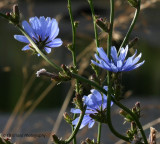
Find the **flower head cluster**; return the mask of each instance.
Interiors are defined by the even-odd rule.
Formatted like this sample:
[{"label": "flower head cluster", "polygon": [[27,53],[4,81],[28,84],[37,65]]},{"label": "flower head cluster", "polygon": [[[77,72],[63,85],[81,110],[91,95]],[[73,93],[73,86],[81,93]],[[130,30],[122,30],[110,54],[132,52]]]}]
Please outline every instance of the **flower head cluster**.
[{"label": "flower head cluster", "polygon": [[[85,96],[83,97],[84,103],[87,107],[86,108],[85,114],[82,121],[80,128],[81,129],[88,124],[88,128],[90,128],[94,125],[95,121],[90,115],[93,114],[91,115],[96,115],[100,112],[105,111],[107,106],[107,97],[104,93],[103,95],[98,91],[96,89],[92,89],[90,94],[87,96]],[[72,113],[76,113],[77,114],[81,113],[81,110],[79,109],[72,108],[71,111]],[[79,117],[76,118],[76,119],[72,121],[72,124],[75,125],[78,123]],[[107,92],[108,88],[107,85],[106,87],[105,85],[104,88]],[[113,104],[112,102],[111,105]]]},{"label": "flower head cluster", "polygon": [[[42,52],[50,53],[51,52],[51,48],[58,47],[62,45],[62,42],[60,38],[56,38],[59,33],[59,29],[58,24],[56,20],[57,19],[52,18],[52,20],[50,17],[44,18],[46,17],[42,16],[39,18],[35,17],[31,17],[29,20],[29,24],[27,21],[23,21],[22,24],[22,26],[23,28],[36,44],[41,51],[42,49]],[[31,47],[30,43],[26,37],[22,35],[14,35],[14,38],[19,41],[22,42],[27,43],[27,45],[22,48],[23,51],[28,50],[30,50],[32,46]]]},{"label": "flower head cluster", "polygon": [[143,61],[140,63],[137,62],[140,60],[140,59],[142,55],[141,52],[136,58],[137,51],[138,50],[136,50],[134,55],[126,59],[126,58],[128,51],[128,44],[125,48],[121,48],[120,51],[119,56],[116,49],[116,47],[112,46],[111,49],[111,59],[109,60],[108,56],[106,54],[103,49],[104,48],[97,48],[97,50],[99,54],[99,57],[96,53],[95,56],[95,57],[98,62],[100,63],[98,63],[93,60],[91,60],[92,63],[100,67],[109,71],[116,72],[114,73],[125,71],[130,71],[135,69],[141,66],[145,61]]}]

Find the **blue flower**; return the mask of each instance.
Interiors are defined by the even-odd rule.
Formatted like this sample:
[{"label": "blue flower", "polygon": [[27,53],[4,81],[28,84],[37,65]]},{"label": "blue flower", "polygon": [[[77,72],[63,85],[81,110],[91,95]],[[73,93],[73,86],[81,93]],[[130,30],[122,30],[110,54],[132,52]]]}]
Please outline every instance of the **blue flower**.
[{"label": "blue flower", "polygon": [[140,59],[142,55],[141,52],[136,58],[137,51],[138,50],[136,50],[134,55],[126,59],[126,58],[128,51],[128,44],[125,49],[123,48],[120,49],[119,57],[117,53],[116,47],[112,46],[111,49],[111,59],[110,61],[107,55],[104,51],[103,48],[97,48],[97,50],[99,54],[99,57],[96,53],[95,56],[95,57],[98,62],[100,63],[98,63],[93,60],[91,60],[92,63],[100,67],[109,71],[116,72],[114,73],[125,71],[130,71],[135,69],[141,66],[145,61],[143,61],[140,63],[137,62],[140,60]]},{"label": "blue flower", "polygon": [[[58,24],[56,20],[57,19],[52,18],[52,20],[50,17],[44,18],[46,17],[42,16],[39,18],[35,17],[31,17],[29,20],[29,24],[27,21],[23,21],[22,24],[22,26],[23,28],[36,44],[41,51],[42,49],[42,52],[50,53],[51,52],[51,48],[58,47],[62,45],[62,42],[60,38],[56,38],[59,33],[59,29]],[[32,47],[30,43],[26,37],[22,35],[14,35],[14,38],[19,41],[22,42],[23,42],[28,44],[22,48],[23,51],[28,50],[30,50]]]},{"label": "blue flower", "polygon": [[[96,89],[92,89],[90,94],[87,96],[85,96],[83,97],[84,103],[87,107],[86,108],[85,114],[82,121],[80,128],[81,129],[88,124],[88,128],[90,128],[94,125],[95,121],[94,119],[90,117],[90,114],[94,114],[95,115],[102,111],[105,111],[107,106],[107,97],[104,93],[103,95],[98,91]],[[72,108],[71,111],[72,113],[76,113],[77,114],[81,113],[81,110],[79,109]],[[79,118],[78,116],[76,119],[72,121],[72,124],[76,126],[78,122]],[[105,85],[104,88],[107,92],[108,88],[107,85],[106,87]],[[112,101],[111,106],[113,103]]]}]

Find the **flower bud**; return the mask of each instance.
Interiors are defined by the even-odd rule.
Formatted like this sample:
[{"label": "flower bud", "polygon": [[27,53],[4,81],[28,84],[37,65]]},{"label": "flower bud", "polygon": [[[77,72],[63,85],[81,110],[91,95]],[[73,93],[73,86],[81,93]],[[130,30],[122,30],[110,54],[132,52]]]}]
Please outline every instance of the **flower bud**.
[{"label": "flower bud", "polygon": [[62,64],[61,67],[62,68],[64,73],[68,76],[69,76],[70,78],[71,74],[69,70],[67,66],[66,68],[66,65]]},{"label": "flower bud", "polygon": [[67,112],[66,112],[63,114],[64,118],[64,119],[67,123],[72,124],[72,122],[73,120]]},{"label": "flower bud", "polygon": [[82,96],[78,94],[77,94],[75,98],[73,98],[73,103],[81,110],[83,110],[84,107],[83,106]]},{"label": "flower bud", "polygon": [[79,24],[79,21],[74,21],[74,27],[77,28]]},{"label": "flower bud", "polygon": [[59,138],[54,134],[53,133],[52,137],[54,141],[56,144],[60,142]]},{"label": "flower bud", "polygon": [[85,142],[86,140],[87,144],[94,144],[94,140],[93,142],[92,140],[88,138],[86,138]]},{"label": "flower bud", "polygon": [[133,120],[131,123],[131,131],[135,134],[137,134],[137,126],[135,122]]},{"label": "flower bud", "polygon": [[103,31],[108,33],[109,32],[109,28],[110,26],[109,22],[108,22],[105,20],[101,18],[97,18],[99,19],[96,19],[96,23],[99,28]]},{"label": "flower bud", "polygon": [[72,45],[71,43],[67,45],[68,50],[72,52],[73,50],[73,43]]},{"label": "flower bud", "polygon": [[16,24],[19,24],[20,16],[19,12],[19,8],[17,4],[16,4],[14,5],[13,6],[13,19]]}]

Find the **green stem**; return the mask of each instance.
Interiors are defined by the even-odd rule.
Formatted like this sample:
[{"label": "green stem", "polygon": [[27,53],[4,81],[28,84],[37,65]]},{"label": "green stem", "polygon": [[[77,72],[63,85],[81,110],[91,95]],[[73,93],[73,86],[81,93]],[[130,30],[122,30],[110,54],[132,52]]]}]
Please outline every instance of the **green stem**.
[{"label": "green stem", "polygon": [[[75,26],[73,17],[72,13],[71,0],[68,0],[68,6],[69,14],[71,22],[72,28],[72,52],[71,50],[72,54],[73,64],[75,68],[77,67],[76,56],[75,40],[76,38],[76,26]],[[76,92],[79,93],[79,86],[77,78],[76,81]]]},{"label": "green stem", "polygon": [[119,54],[121,48],[125,46],[132,31],[134,27],[138,17],[140,10],[141,0],[139,0],[139,3],[136,9],[133,20],[132,21],[127,33],[120,47],[118,54]]},{"label": "green stem", "polygon": [[145,143],[146,144],[148,144],[147,138],[146,137],[142,126],[140,122],[139,121],[139,120],[135,114],[129,109],[116,100],[114,99],[112,99],[113,102],[125,111],[132,116],[132,117],[135,121],[137,125],[140,130],[142,136]]},{"label": "green stem", "polygon": [[76,127],[69,138],[66,140],[65,139],[65,144],[67,144],[71,142],[79,130],[80,127],[85,113],[85,110],[81,111],[80,117],[77,125],[76,126]]},{"label": "green stem", "polygon": [[98,33],[96,23],[96,18],[93,6],[93,1],[92,0],[88,0],[88,4],[89,3],[92,15],[93,22],[94,26],[94,30],[96,43],[96,47],[100,47],[99,46]]},{"label": "green stem", "polygon": [[[126,137],[118,133],[114,128],[112,124],[111,117],[111,92],[112,87],[111,84],[111,72],[109,71],[107,71],[107,77],[108,91],[107,106],[107,119],[108,125],[113,134],[114,134],[118,137],[126,141],[130,140]],[[110,27],[108,36],[107,49],[108,58],[110,59],[111,56],[110,55],[112,43],[112,33],[113,29],[114,17],[114,0],[110,0],[110,9],[111,7],[110,12]]]},{"label": "green stem", "polygon": [[[68,0],[68,9],[71,23],[72,29],[72,48],[71,52],[72,52],[73,65],[76,69],[77,68],[76,55],[75,41],[76,39],[76,28],[73,17],[72,13],[71,0]],[[79,83],[77,78],[76,80],[76,85],[75,83],[76,87],[76,93],[79,93]],[[76,144],[77,143],[76,138],[76,134],[73,139],[73,144]],[[72,124],[72,133],[74,131],[74,127]],[[76,114],[74,114],[73,119],[77,118],[76,117]]]},{"label": "green stem", "polygon": [[100,121],[98,124],[98,131],[97,140],[97,144],[100,144],[101,133],[102,123]]}]

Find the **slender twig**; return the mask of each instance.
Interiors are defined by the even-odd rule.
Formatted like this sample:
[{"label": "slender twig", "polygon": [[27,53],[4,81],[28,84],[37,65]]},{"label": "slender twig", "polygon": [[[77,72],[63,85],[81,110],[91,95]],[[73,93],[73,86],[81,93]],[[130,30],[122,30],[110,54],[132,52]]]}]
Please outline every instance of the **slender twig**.
[{"label": "slender twig", "polygon": [[[92,0],[88,0],[89,5],[91,10],[93,22],[94,27],[95,39],[96,43],[96,47],[99,47],[98,33],[96,23],[96,18],[93,5],[93,1]],[[101,133],[101,125],[102,125],[100,121],[98,124],[98,130],[97,143],[99,144],[100,143]],[[95,70],[95,72],[98,77],[98,74]],[[98,52],[97,53],[98,55]]]},{"label": "slender twig", "polygon": [[77,133],[80,127],[85,113],[85,109],[83,110],[82,110],[80,115],[79,120],[75,128],[70,137],[66,140],[65,141],[66,144],[70,143],[73,139]]},{"label": "slender twig", "polygon": [[118,52],[119,55],[119,53],[121,48],[125,46],[132,31],[134,27],[138,17],[140,10],[141,0],[139,0],[139,3],[136,9],[133,20],[132,21],[127,33],[122,43]]},{"label": "slender twig", "polygon": [[[75,40],[76,42],[76,25],[75,25],[72,13],[71,0],[68,0],[68,7],[70,19],[72,27],[72,50],[71,48],[73,63],[74,67],[77,68],[76,55]],[[79,83],[77,78],[76,80],[76,85],[75,83],[76,89],[76,93],[79,93]],[[78,143],[76,141],[76,136],[74,136],[73,143],[74,144]],[[73,119],[77,118],[76,117],[76,114],[74,114]],[[72,131],[74,131],[74,127],[72,124]]]},{"label": "slender twig", "polygon": [[[111,92],[112,87],[111,84],[111,72],[109,71],[107,71],[107,77],[108,91],[107,106],[107,119],[108,125],[112,133],[116,135],[118,137],[125,140],[126,141],[130,140],[126,137],[118,133],[114,128],[112,124],[111,117]],[[110,54],[112,42],[112,33],[113,29],[114,17],[114,0],[110,0],[110,27],[108,36],[107,47],[107,51],[108,57],[110,60]]]},{"label": "slender twig", "polygon": [[93,22],[94,28],[95,37],[96,43],[96,47],[100,47],[99,46],[98,33],[96,23],[96,18],[93,6],[93,1],[92,0],[88,0],[88,4],[89,3],[92,15]]}]

